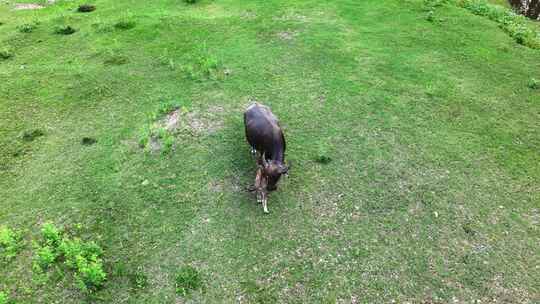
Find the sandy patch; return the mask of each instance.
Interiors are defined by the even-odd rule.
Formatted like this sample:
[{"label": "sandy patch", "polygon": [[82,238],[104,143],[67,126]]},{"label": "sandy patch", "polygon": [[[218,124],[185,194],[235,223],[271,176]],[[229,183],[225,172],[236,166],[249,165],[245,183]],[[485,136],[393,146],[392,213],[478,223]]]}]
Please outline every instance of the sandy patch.
[{"label": "sandy patch", "polygon": [[16,10],[31,10],[42,9],[45,7],[43,6],[38,4],[30,3],[20,3],[15,5],[13,9]]}]

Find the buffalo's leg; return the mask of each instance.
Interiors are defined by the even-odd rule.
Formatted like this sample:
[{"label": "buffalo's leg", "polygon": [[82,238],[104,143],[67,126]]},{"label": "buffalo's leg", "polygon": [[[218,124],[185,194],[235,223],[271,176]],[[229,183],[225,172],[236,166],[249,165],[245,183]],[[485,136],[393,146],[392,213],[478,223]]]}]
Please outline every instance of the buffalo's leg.
[{"label": "buffalo's leg", "polygon": [[268,214],[269,212],[267,206],[267,195],[264,195],[264,197],[262,201],[263,206],[263,210],[265,214]]}]

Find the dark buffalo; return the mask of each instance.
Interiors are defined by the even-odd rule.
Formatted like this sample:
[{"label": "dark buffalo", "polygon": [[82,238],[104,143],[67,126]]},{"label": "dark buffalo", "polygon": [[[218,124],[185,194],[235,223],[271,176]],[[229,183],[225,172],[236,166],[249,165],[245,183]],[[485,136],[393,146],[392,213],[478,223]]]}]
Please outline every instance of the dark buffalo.
[{"label": "dark buffalo", "polygon": [[252,153],[257,155],[257,161],[258,167],[255,182],[255,190],[257,193],[257,201],[263,204],[264,213],[268,213],[267,202],[268,193],[277,189],[277,184],[282,174],[287,174],[289,168],[284,164],[285,158],[286,142],[277,117],[271,112],[270,108],[258,103],[254,103],[249,106],[244,114],[244,118],[246,138],[252,149]]}]

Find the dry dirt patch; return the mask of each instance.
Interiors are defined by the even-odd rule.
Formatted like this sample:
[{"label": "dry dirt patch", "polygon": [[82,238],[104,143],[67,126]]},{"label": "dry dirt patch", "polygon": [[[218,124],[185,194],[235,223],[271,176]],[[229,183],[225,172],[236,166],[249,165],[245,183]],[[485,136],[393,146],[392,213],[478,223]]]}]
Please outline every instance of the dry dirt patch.
[{"label": "dry dirt patch", "polygon": [[298,32],[296,31],[281,31],[283,32],[278,32],[277,35],[281,40],[288,40],[286,41],[293,40],[298,34]]},{"label": "dry dirt patch", "polygon": [[45,7],[42,5],[31,3],[20,3],[15,5],[13,9],[16,10],[31,10],[42,9]]},{"label": "dry dirt patch", "polygon": [[218,114],[224,111],[222,107],[211,107],[206,112],[198,111],[189,111],[187,112],[177,109],[167,114],[165,118],[160,123],[167,131],[172,132],[178,131],[182,129],[186,129],[195,135],[213,134],[224,126],[221,118]]}]

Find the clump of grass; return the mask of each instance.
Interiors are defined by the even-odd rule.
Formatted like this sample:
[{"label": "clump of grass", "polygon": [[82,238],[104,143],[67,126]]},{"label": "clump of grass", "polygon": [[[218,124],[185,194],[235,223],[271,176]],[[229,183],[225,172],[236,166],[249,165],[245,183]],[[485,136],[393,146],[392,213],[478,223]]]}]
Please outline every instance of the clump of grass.
[{"label": "clump of grass", "polygon": [[317,148],[315,156],[315,161],[322,164],[327,164],[331,162],[332,160],[331,156],[330,155],[330,150],[328,146],[329,145],[323,144],[322,143],[318,145]]},{"label": "clump of grass", "polygon": [[37,23],[27,23],[17,26],[18,31],[22,33],[30,33],[34,31],[37,27]]},{"label": "clump of grass", "polygon": [[185,0],[183,1],[189,4],[194,4],[198,1],[196,0]]},{"label": "clump of grass", "polygon": [[168,114],[176,110],[181,108],[180,102],[173,100],[169,101],[161,101],[153,117],[154,120],[159,118],[164,115]]},{"label": "clump of grass", "polygon": [[22,136],[22,140],[26,142],[30,142],[35,140],[36,139],[45,135],[43,131],[39,129],[33,129],[35,130],[31,130],[23,132]]},{"label": "clump of grass", "polygon": [[0,49],[0,60],[5,60],[9,59],[13,57],[13,54],[10,50],[6,49]]},{"label": "clump of grass", "polygon": [[78,7],[77,11],[83,13],[93,12],[96,8],[94,5],[87,4],[83,4]]},{"label": "clump of grass", "polygon": [[57,27],[54,31],[55,34],[62,35],[69,35],[73,34],[78,31],[77,30],[69,25],[65,26],[63,26]]},{"label": "clump of grass", "polygon": [[175,139],[174,135],[169,132],[165,127],[154,124],[144,126],[141,130],[139,138],[139,146],[146,149],[147,148],[153,152],[161,151],[162,154],[167,154],[171,152],[174,146]]},{"label": "clump of grass", "polygon": [[485,0],[458,0],[457,4],[462,7],[477,15],[485,17],[498,23],[500,28],[501,28],[506,32],[519,44],[535,49],[540,49],[540,34],[535,29],[528,25],[527,20],[524,16],[517,14],[511,10],[501,6],[489,3]]},{"label": "clump of grass", "polygon": [[114,30],[114,26],[113,25],[109,23],[103,22],[98,17],[96,21],[97,22],[92,23],[91,25],[97,33],[106,33],[111,32]]},{"label": "clump of grass", "polygon": [[194,290],[202,288],[203,282],[202,277],[198,271],[194,268],[190,266],[185,266],[178,269],[175,278],[175,287],[176,293],[180,295],[185,296],[189,294]]},{"label": "clump of grass", "polygon": [[19,251],[21,247],[20,242],[21,236],[13,230],[7,227],[0,227],[0,260],[8,261],[15,257]]},{"label": "clump of grass", "polygon": [[150,151],[154,152],[161,151],[162,154],[167,154],[173,150],[175,139],[175,129],[168,130],[166,125],[167,123],[163,121],[165,116],[166,117],[176,111],[180,111],[182,115],[187,112],[187,107],[181,106],[181,102],[174,101],[162,101],[156,110],[151,114],[149,123],[143,125],[139,133],[139,146],[142,148],[149,148]]},{"label": "clump of grass", "polygon": [[189,78],[194,80],[199,79],[211,79],[216,80],[222,78],[225,74],[222,69],[219,61],[216,56],[210,54],[206,54],[197,57],[194,64],[187,64],[183,65],[181,69]]},{"label": "clump of grass", "polygon": [[249,281],[244,281],[240,283],[243,290],[254,303],[277,303],[278,301],[277,297],[273,294],[272,294],[270,290],[258,284],[252,280],[247,280]]},{"label": "clump of grass", "polygon": [[119,55],[113,55],[105,60],[104,63],[107,65],[123,65],[129,62],[129,60],[127,57]]},{"label": "clump of grass", "polygon": [[540,88],[540,80],[534,79],[536,78],[531,78],[528,83],[527,86],[531,89],[535,90],[539,90]]},{"label": "clump of grass", "polygon": [[136,26],[136,22],[131,20],[127,20],[127,19],[125,20],[121,20],[114,24],[114,28],[121,30],[128,30],[133,28]]},{"label": "clump of grass", "polygon": [[141,270],[139,269],[130,275],[130,281],[134,288],[139,289],[143,289],[147,287],[148,283],[148,276]]}]

